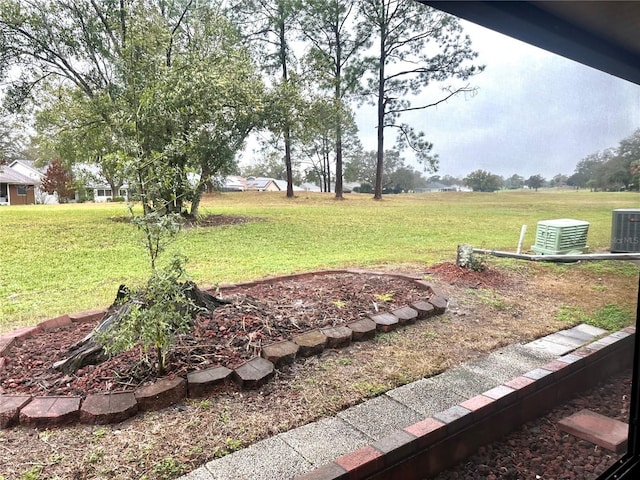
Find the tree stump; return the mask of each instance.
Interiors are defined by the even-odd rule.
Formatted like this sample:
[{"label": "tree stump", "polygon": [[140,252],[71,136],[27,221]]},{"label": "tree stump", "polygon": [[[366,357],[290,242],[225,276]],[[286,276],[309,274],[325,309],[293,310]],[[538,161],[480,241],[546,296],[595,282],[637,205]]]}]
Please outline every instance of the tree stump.
[{"label": "tree stump", "polygon": [[[121,284],[114,301],[98,325],[86,336],[68,349],[66,358],[53,364],[52,368],[68,374],[75,372],[84,366],[97,364],[107,359],[104,348],[96,339],[97,335],[115,326],[131,312],[136,303],[131,297],[129,288]],[[195,283],[188,281],[183,284],[185,296],[196,306],[210,312],[219,306],[230,303],[199,289]]]}]

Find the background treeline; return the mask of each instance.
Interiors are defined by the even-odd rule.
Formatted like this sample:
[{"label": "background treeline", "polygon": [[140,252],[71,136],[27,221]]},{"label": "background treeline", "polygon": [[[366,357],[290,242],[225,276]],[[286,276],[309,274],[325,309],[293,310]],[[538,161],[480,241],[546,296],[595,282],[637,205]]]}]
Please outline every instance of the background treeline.
[{"label": "background treeline", "polygon": [[525,178],[517,174],[505,179],[500,176],[484,170],[475,170],[462,179],[450,176],[438,177],[431,177],[431,180],[436,180],[446,185],[465,185],[476,191],[484,191],[489,192],[504,189],[517,189],[525,187],[536,190],[542,187],[572,187],[578,189],[589,189],[593,191],[640,191],[640,128],[631,135],[621,140],[617,147],[594,153],[587,156],[578,162],[572,175],[557,174],[548,180],[539,174]]},{"label": "background treeline", "polygon": [[[217,3],[205,0],[54,0],[42,1],[0,0],[0,78],[8,84],[3,93],[3,127],[13,132],[15,116],[29,125],[31,157],[45,163],[57,157],[68,168],[77,163],[95,164],[114,193],[125,183],[135,188],[147,210],[196,215],[202,194],[227,174],[238,173],[238,158],[251,134],[260,138],[260,161],[278,160],[288,181],[287,196],[292,196],[294,174],[305,175],[341,199],[345,166],[357,157],[371,157],[362,151],[352,108],[367,102],[377,107],[377,147],[375,151],[375,176],[369,179],[377,199],[391,180],[383,179],[387,157],[397,158],[399,152],[410,151],[426,171],[436,171],[439,162],[424,134],[401,119],[404,113],[435,106],[460,93],[475,91],[468,80],[484,68],[473,63],[476,56],[457,19],[410,0],[260,0]],[[16,154],[17,135],[13,135],[11,151],[4,149],[5,160]],[[415,99],[428,88],[429,96],[423,103]]]}]

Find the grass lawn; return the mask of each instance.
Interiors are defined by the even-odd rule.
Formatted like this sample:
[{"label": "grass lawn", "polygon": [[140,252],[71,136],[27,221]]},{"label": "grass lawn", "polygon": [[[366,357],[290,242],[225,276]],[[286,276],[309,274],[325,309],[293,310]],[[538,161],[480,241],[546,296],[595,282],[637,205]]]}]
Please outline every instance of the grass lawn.
[{"label": "grass lawn", "polygon": [[[348,194],[343,202],[334,200],[332,194],[303,193],[288,201],[282,193],[227,193],[204,198],[202,214],[244,215],[262,220],[243,224],[212,228],[197,228],[183,231],[170,249],[185,254],[189,260],[187,269],[195,282],[207,285],[253,279],[266,276],[311,270],[351,266],[372,267],[381,265],[428,264],[455,259],[457,244],[467,243],[479,248],[515,251],[522,224],[529,226],[524,245],[525,251],[533,245],[537,221],[557,218],[572,218],[590,222],[588,243],[592,250],[606,249],[610,246],[611,211],[616,208],[630,208],[638,204],[638,195],[633,193],[609,193],[541,191],[537,192],[453,193],[387,196],[380,202],[373,201],[371,195]],[[140,243],[141,237],[133,226],[112,219],[129,215],[125,204],[79,204],[75,205],[45,205],[0,208],[0,333],[58,315],[109,306],[119,284],[137,285],[149,275],[147,256]]]}]

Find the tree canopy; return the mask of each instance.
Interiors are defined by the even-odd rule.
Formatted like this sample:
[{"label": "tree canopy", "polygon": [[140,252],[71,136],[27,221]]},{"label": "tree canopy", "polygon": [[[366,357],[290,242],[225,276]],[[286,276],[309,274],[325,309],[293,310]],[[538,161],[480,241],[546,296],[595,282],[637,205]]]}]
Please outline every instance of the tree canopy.
[{"label": "tree canopy", "polygon": [[536,191],[544,185],[546,180],[540,175],[538,174],[530,176],[525,182],[525,185],[531,189],[535,190]]},{"label": "tree canopy", "polygon": [[502,187],[503,181],[502,177],[481,169],[478,169],[467,175],[463,180],[464,184],[475,191],[480,192],[493,192],[498,190]]},{"label": "tree canopy", "polygon": [[[296,169],[306,168],[341,199],[344,165],[361,153],[351,107],[368,100],[378,106],[378,132],[376,186],[383,187],[384,129],[397,129],[395,150],[410,149],[427,170],[436,171],[438,160],[428,139],[411,125],[399,121],[402,114],[438,105],[457,93],[475,90],[466,81],[483,68],[472,64],[476,54],[455,18],[409,0],[310,1],[280,0],[222,2],[189,0],[33,0],[0,0],[0,78],[10,78],[2,102],[11,111],[33,114],[38,151],[48,159],[61,157],[65,164],[93,163],[114,192],[128,182],[149,210],[197,214],[201,196],[214,179],[236,170],[236,158],[250,132],[260,129],[268,131],[269,148],[283,159],[290,197]],[[434,96],[422,104],[414,104],[412,98],[427,87]],[[323,126],[313,117],[322,110]]]},{"label": "tree canopy", "polygon": [[5,0],[0,4],[0,58],[5,64],[19,67],[19,77],[8,90],[5,104],[14,109],[37,104],[39,133],[43,141],[73,162],[95,162],[102,166],[105,177],[121,174],[135,181],[146,208],[169,212],[181,212],[187,202],[191,202],[191,214],[197,214],[200,196],[213,176],[230,170],[248,133],[262,122],[262,82],[234,28],[213,4],[188,0],[173,2],[134,0],[24,2]]},{"label": "tree canopy", "polygon": [[306,57],[310,75],[320,91],[328,93],[332,101],[332,105],[335,163],[335,197],[341,199],[343,195],[343,135],[344,121],[348,111],[347,102],[362,90],[360,81],[366,69],[366,62],[363,56],[365,50],[370,44],[370,31],[366,29],[362,18],[358,16],[356,3],[345,0],[311,0],[305,2],[301,14],[301,24],[302,38],[310,44]]},{"label": "tree canopy", "polygon": [[574,172],[567,180],[567,184],[579,188],[588,188],[596,190],[640,190],[640,151],[640,128],[631,135],[621,140],[616,148],[610,148],[588,155],[577,163]]},{"label": "tree canopy", "polygon": [[384,155],[385,129],[393,128],[397,130],[396,150],[410,148],[427,171],[437,171],[438,157],[431,154],[433,145],[426,140],[424,133],[417,131],[413,126],[398,121],[401,114],[435,106],[462,92],[475,91],[469,84],[445,84],[441,95],[432,100],[416,105],[412,104],[410,98],[418,94],[426,87],[436,82],[466,81],[473,75],[482,71],[484,67],[480,67],[467,63],[477,57],[477,53],[472,50],[470,38],[462,35],[462,29],[457,19],[449,15],[411,0],[361,0],[360,7],[365,24],[374,34],[377,54],[369,60],[373,76],[369,78],[367,92],[377,107],[377,165],[374,198],[381,199]]}]

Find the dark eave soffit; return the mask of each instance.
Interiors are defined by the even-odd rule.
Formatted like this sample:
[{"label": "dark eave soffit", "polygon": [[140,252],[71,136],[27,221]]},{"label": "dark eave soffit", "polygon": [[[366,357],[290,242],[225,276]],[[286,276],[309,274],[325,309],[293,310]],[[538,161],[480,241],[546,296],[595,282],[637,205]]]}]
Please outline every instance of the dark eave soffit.
[{"label": "dark eave soffit", "polygon": [[425,1],[421,2],[459,17],[565,57],[640,85],[640,2],[596,1],[534,1],[530,2],[492,1]]}]

